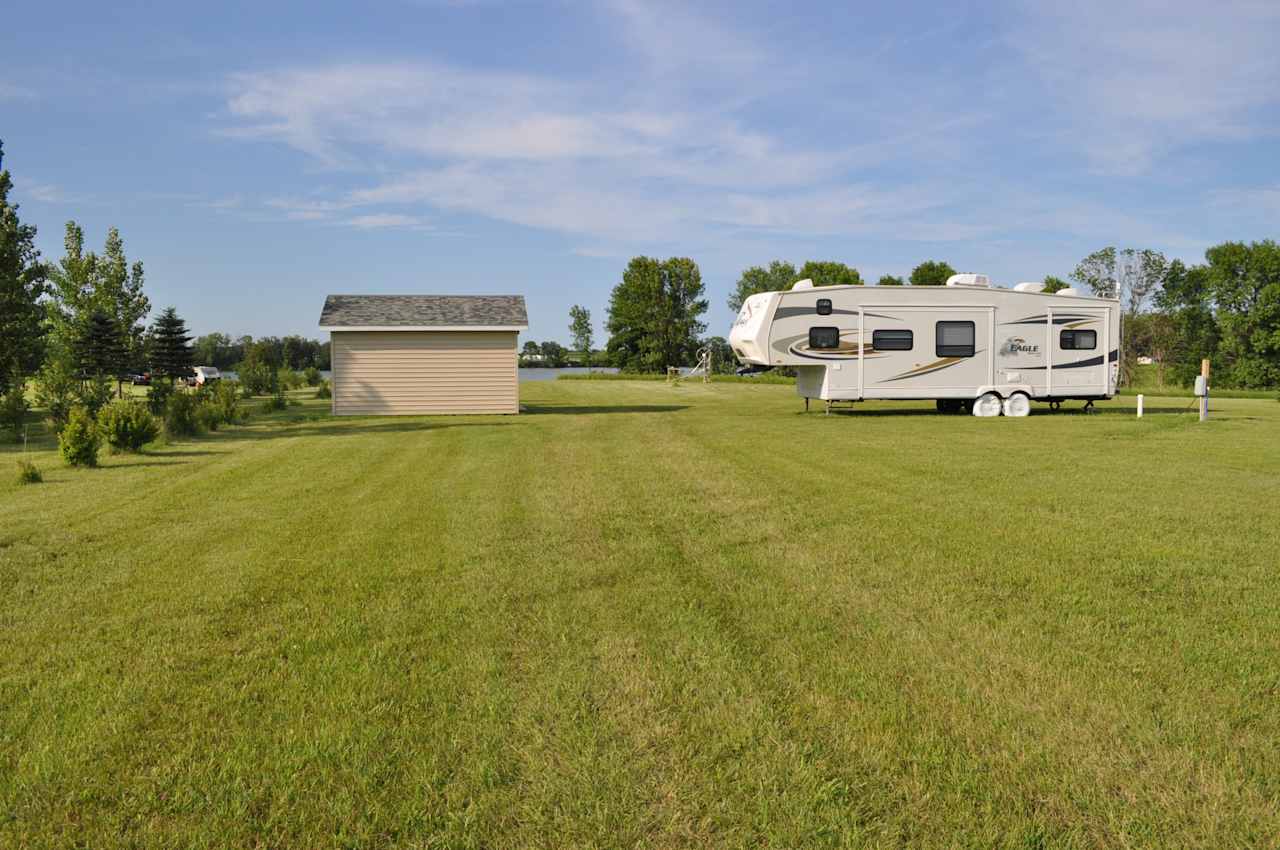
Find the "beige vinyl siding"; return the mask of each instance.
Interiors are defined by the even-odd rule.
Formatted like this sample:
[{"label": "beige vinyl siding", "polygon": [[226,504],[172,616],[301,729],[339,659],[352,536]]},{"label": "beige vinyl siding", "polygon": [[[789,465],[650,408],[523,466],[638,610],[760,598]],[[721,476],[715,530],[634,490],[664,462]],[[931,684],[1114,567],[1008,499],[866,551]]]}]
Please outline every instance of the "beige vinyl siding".
[{"label": "beige vinyl siding", "polygon": [[337,415],[374,414],[518,413],[517,332],[334,331],[332,335],[333,411]]}]

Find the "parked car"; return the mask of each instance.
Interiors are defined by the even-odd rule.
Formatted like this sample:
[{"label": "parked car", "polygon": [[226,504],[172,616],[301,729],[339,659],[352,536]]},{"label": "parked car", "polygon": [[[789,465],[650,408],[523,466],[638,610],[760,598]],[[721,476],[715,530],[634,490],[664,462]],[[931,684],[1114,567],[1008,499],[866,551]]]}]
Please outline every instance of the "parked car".
[{"label": "parked car", "polygon": [[150,373],[138,373],[130,376],[131,384],[137,386],[149,386],[151,383],[151,377]]}]

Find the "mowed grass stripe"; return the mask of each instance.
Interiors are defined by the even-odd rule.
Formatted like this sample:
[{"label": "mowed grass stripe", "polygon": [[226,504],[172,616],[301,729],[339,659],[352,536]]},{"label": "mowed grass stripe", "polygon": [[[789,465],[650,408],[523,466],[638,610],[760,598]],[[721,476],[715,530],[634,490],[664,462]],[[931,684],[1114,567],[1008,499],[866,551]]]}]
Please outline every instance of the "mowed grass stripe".
[{"label": "mowed grass stripe", "polygon": [[[519,417],[360,419],[254,426],[175,448],[180,464],[88,472],[52,469],[49,488],[1,489],[0,576],[23,592],[0,603],[7,643],[0,668],[0,840],[20,846],[610,846],[1149,846],[1259,843],[1276,831],[1275,711],[1277,592],[1270,581],[1280,408],[1262,401],[1219,402],[1207,426],[1178,414],[1035,417],[1021,422],[903,414],[911,405],[863,405],[861,416],[802,416],[792,388],[575,382],[521,387],[530,413]],[[226,534],[117,534],[140,510],[174,525],[197,511],[220,518]],[[1010,547],[1032,531],[1039,546]],[[118,507],[97,502],[103,483]]]}]

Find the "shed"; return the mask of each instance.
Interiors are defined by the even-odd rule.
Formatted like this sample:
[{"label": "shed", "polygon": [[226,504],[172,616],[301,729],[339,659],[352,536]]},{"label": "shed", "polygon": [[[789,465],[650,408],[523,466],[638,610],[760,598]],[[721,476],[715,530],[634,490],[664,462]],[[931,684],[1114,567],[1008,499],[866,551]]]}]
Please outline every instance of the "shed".
[{"label": "shed", "polygon": [[335,415],[380,414],[486,414],[518,412],[517,336],[527,325],[526,305],[523,296],[397,295],[329,295],[320,316],[320,328],[331,332],[332,408]]}]

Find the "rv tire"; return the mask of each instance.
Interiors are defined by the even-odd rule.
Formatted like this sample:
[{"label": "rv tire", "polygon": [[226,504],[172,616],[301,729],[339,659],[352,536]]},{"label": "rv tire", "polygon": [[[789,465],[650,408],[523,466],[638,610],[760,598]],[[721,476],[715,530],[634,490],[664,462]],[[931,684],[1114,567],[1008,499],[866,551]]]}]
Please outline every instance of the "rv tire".
[{"label": "rv tire", "polygon": [[1003,401],[1003,412],[1005,416],[1012,417],[1024,417],[1029,415],[1030,409],[1030,402],[1029,398],[1025,393],[1019,392],[1015,392]]},{"label": "rv tire", "polygon": [[1002,401],[999,395],[993,392],[986,392],[972,403],[972,414],[977,417],[991,417],[1000,416],[1002,409]]}]

